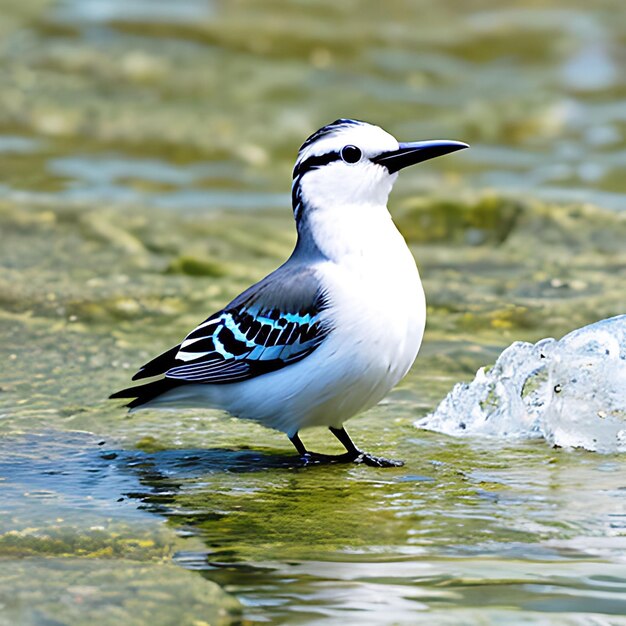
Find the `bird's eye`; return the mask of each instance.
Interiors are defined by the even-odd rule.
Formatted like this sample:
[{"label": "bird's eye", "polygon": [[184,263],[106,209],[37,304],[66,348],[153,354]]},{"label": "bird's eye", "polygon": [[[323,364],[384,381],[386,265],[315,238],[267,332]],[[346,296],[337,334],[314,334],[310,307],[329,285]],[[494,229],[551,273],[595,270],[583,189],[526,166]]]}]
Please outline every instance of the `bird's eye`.
[{"label": "bird's eye", "polygon": [[357,147],[353,145],[346,145],[341,151],[341,157],[343,161],[349,164],[353,164],[358,162],[361,158],[362,154],[361,150]]}]

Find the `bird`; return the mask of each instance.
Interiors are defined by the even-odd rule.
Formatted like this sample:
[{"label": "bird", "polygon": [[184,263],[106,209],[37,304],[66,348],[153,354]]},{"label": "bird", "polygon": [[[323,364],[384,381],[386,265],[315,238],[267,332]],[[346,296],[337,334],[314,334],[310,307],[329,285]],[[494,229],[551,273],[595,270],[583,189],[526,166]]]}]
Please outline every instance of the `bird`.
[{"label": "bird", "polygon": [[[406,375],[416,359],[423,337],[426,315],[425,296],[416,262],[404,239],[396,227],[387,208],[388,197],[400,169],[469,147],[461,141],[439,140],[400,143],[381,127],[354,119],[340,118],[311,134],[299,149],[294,169],[291,194],[297,237],[293,252],[283,264],[198,325],[179,344],[148,362],[134,376],[132,380],[157,379],[113,393],[110,398],[132,398],[129,409],[164,408],[213,408],[285,433],[304,462],[354,462],[376,467],[398,467],[404,462],[368,454],[356,446],[344,428],[344,422],[378,403]],[[344,454],[328,455],[309,451],[299,436],[301,429],[323,425],[346,447]]]}]

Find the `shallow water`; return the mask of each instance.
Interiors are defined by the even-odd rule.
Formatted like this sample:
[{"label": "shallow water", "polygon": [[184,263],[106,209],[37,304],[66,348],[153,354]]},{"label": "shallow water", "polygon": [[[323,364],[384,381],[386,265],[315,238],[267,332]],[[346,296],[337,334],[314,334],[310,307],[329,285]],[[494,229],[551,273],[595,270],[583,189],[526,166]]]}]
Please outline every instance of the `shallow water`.
[{"label": "shallow water", "polygon": [[[458,380],[468,380],[514,340],[537,341],[625,311],[626,250],[624,73],[626,18],[618,1],[601,0],[579,10],[559,1],[498,3],[492,0],[370,4],[178,1],[0,1],[0,357],[3,363],[0,390],[0,624],[101,623],[249,623],[626,624],[626,490],[624,457],[550,448],[546,443],[453,438],[416,430],[412,423],[433,409]],[[307,133],[342,114],[377,122],[405,140],[443,136],[468,141],[473,149],[408,172],[393,191],[392,212],[418,259],[430,307],[424,347],[412,372],[384,403],[348,425],[353,438],[366,450],[407,460],[405,468],[302,467],[283,436],[209,412],[127,414],[105,396],[126,383],[137,367],[287,257],[293,242],[288,180],[295,151]],[[326,432],[310,431],[302,436],[315,450],[339,450]]]}]

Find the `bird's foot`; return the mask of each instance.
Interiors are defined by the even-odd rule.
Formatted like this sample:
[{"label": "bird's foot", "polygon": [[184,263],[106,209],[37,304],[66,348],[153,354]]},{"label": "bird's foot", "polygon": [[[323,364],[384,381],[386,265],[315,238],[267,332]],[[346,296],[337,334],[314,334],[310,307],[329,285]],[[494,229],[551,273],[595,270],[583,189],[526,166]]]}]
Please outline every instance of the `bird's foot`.
[{"label": "bird's foot", "polygon": [[384,458],[375,456],[364,452],[358,451],[355,453],[346,453],[338,455],[329,455],[311,452],[307,452],[301,457],[305,465],[314,464],[324,464],[351,463],[364,464],[368,466],[384,468],[391,467],[400,467],[404,465],[403,461]]},{"label": "bird's foot", "polygon": [[329,455],[307,451],[301,457],[305,465],[314,464],[324,464],[341,463],[350,462],[354,459],[350,455],[346,454],[336,455]]},{"label": "bird's foot", "polygon": [[378,457],[364,452],[360,452],[357,457],[353,459],[355,463],[362,463],[368,466],[384,468],[393,467],[401,467],[404,465],[404,461]]}]

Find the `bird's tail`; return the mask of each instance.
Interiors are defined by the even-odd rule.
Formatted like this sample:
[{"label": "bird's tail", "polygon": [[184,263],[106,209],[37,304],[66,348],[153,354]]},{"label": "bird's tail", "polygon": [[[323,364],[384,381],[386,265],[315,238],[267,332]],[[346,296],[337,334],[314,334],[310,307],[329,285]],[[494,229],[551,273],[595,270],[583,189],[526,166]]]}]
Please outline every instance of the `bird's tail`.
[{"label": "bird's tail", "polygon": [[163,378],[158,380],[136,386],[123,389],[109,396],[110,399],[123,398],[135,398],[125,406],[127,406],[132,409],[139,407],[150,402],[165,393],[185,383],[185,381],[169,378]]}]

